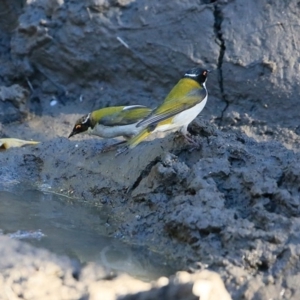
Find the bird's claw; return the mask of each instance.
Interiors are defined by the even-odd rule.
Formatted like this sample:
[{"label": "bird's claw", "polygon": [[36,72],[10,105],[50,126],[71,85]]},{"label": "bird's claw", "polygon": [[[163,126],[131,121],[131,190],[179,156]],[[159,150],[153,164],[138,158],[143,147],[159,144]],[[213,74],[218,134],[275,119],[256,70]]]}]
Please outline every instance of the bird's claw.
[{"label": "bird's claw", "polygon": [[184,135],[186,141],[193,146],[191,150],[192,151],[196,149],[198,149],[202,146],[191,136],[193,135],[187,134]]},{"label": "bird's claw", "polygon": [[124,153],[127,153],[129,150],[128,146],[124,146],[124,147],[119,148],[116,153],[115,156],[116,157]]},{"label": "bird's claw", "polygon": [[101,153],[106,153],[114,150],[118,148],[119,145],[126,143],[126,141],[122,141],[108,146],[103,147],[100,152]]}]

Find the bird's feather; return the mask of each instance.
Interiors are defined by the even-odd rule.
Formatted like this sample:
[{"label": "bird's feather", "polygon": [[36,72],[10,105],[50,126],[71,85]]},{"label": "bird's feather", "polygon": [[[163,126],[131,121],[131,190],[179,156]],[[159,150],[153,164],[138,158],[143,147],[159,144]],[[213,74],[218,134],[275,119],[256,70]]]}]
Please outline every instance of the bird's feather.
[{"label": "bird's feather", "polygon": [[148,137],[151,133],[151,131],[150,131],[146,128],[144,129],[139,133],[131,138],[128,142],[128,144],[129,148],[133,148],[137,145],[142,141]]},{"label": "bird's feather", "polygon": [[142,127],[142,129],[139,133],[128,140],[128,147],[132,148],[136,146],[145,139],[153,132],[160,131],[170,131],[181,128],[180,129],[185,135],[186,133],[188,124],[201,112],[205,105],[207,100],[207,92],[205,84],[207,76],[207,70],[203,70],[199,68],[195,68],[188,71],[185,75],[174,87],[167,96],[162,104],[152,111],[149,115],[139,122],[137,123],[136,127]]},{"label": "bird's feather", "polygon": [[127,125],[135,123],[149,115],[151,111],[151,109],[144,106],[138,105],[133,105],[131,106],[126,106],[122,108],[124,109],[113,111],[111,111],[111,113],[104,116],[99,119],[98,123],[105,126],[116,126]]},{"label": "bird's feather", "polygon": [[204,100],[207,94],[206,90],[203,88],[199,90],[199,86],[198,89],[193,89],[184,96],[179,95],[171,97],[167,97],[166,101],[162,105],[156,109],[147,117],[143,120],[138,123],[136,127],[154,125],[165,120],[170,118],[186,110],[191,108],[199,103]]}]

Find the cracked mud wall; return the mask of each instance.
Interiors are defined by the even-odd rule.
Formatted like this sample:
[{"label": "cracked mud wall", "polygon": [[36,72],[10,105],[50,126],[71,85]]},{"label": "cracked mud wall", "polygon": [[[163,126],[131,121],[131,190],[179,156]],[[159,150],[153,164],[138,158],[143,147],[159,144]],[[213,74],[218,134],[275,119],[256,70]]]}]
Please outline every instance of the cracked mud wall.
[{"label": "cracked mud wall", "polygon": [[[79,88],[89,87],[90,92],[95,94],[102,81],[108,82],[119,89],[124,89],[128,93],[132,93],[134,100],[138,99],[139,90],[145,90],[152,95],[147,104],[155,105],[160,97],[162,89],[168,90],[173,83],[180,78],[187,69],[196,64],[200,64],[214,70],[217,64],[218,50],[213,29],[214,19],[212,6],[200,5],[192,1],[183,4],[179,1],[161,5],[160,1],[135,1],[122,5],[118,2],[79,1],[71,4],[67,1],[49,12],[42,1],[36,1],[26,6],[25,11],[19,18],[19,25],[12,39],[12,53],[19,63],[20,76],[31,76],[36,71],[40,71],[49,77],[58,85],[63,86],[68,92],[77,96],[82,92]],[[137,84],[128,88],[127,81],[129,77]],[[102,103],[106,105],[110,102],[103,97]],[[47,83],[43,83],[42,87],[47,93]],[[121,103],[129,100],[115,99]],[[89,98],[91,94],[82,94]]]},{"label": "cracked mud wall", "polygon": [[284,128],[288,128],[295,132],[298,126],[299,111],[294,108],[299,105],[300,77],[299,73],[300,61],[299,24],[299,14],[300,8],[297,1],[281,1],[277,2],[263,1],[243,1],[235,0],[222,5],[222,15],[221,30],[226,49],[223,60],[222,67],[224,94],[229,105],[225,115],[225,124],[259,126],[269,125]]},{"label": "cracked mud wall", "polygon": [[[277,140],[296,151],[299,144],[298,105],[299,83],[298,19],[299,7],[295,1],[279,1],[270,5],[268,1],[171,1],[38,1],[19,2],[14,13],[6,14],[7,22],[0,18],[1,34],[1,54],[0,83],[7,88],[17,84],[30,91],[29,82],[33,89],[27,103],[34,118],[22,123],[2,124],[0,134],[37,139],[44,142],[33,148],[14,149],[1,155],[1,181],[32,179],[39,186],[45,183],[53,188],[98,205],[110,206],[116,218],[111,220],[119,227],[115,234],[125,240],[151,244],[171,256],[175,256],[182,265],[199,262],[209,265],[221,274],[234,298],[263,299],[274,297],[283,291],[287,300],[298,293],[299,262],[299,155],[273,141]],[[153,107],[161,101],[186,69],[198,63],[214,70],[208,79],[209,100],[200,117],[190,128],[203,147],[191,152],[171,136],[165,139],[142,144],[127,155],[115,158],[113,153],[99,154],[99,149],[106,141],[82,137],[72,140],[65,139],[78,116],[102,106],[135,103],[145,104]],[[49,105],[54,95],[58,100],[58,105],[53,107]],[[268,143],[258,143],[248,136],[261,140],[272,139]],[[15,2],[2,1],[0,5],[6,7]],[[7,108],[5,100],[0,103]]]},{"label": "cracked mud wall", "polygon": [[214,5],[214,27],[216,38],[218,42],[219,48],[219,54],[217,66],[219,90],[220,92],[220,96],[221,100],[225,103],[225,106],[222,111],[220,115],[220,118],[222,122],[224,112],[228,107],[229,104],[224,93],[224,89],[223,70],[223,64],[224,54],[226,49],[225,42],[223,38],[222,29],[223,15],[221,7],[218,3]]},{"label": "cracked mud wall", "polygon": [[125,155],[115,158],[114,153],[97,154],[97,140],[91,140],[87,143],[72,142],[65,138],[56,138],[32,148],[13,149],[0,157],[7,167],[0,170],[1,181],[8,184],[13,180],[33,179],[38,189],[47,184],[52,187],[51,191],[58,191],[108,209],[112,216],[109,221],[114,229],[113,235],[125,241],[149,246],[153,250],[173,258],[180,269],[190,267],[195,272],[202,266],[218,272],[225,281],[226,285],[234,299],[255,299],[253,295],[261,295],[257,299],[263,299],[269,293],[273,297],[284,289],[286,295],[297,295],[300,288],[293,283],[299,281],[299,234],[299,185],[300,181],[299,154],[285,148],[278,142],[268,142],[258,143],[241,133],[232,131],[224,133],[208,122],[201,121],[198,125],[194,123],[191,129],[202,148],[194,151],[172,136],[164,139],[144,144]]},{"label": "cracked mud wall", "polygon": [[[37,1],[23,2],[23,11],[20,2],[3,2],[2,6],[12,13],[6,17],[12,22],[2,21],[2,27],[6,29],[6,39],[10,39],[11,57],[4,65],[9,64],[9,70],[2,79],[5,83],[17,82],[28,87],[28,79],[32,84],[35,95],[42,95],[44,100],[55,94],[63,104],[67,101],[78,101],[79,97],[85,98],[85,104],[81,104],[82,110],[89,110],[108,105],[138,103],[154,107],[189,67],[199,64],[213,70],[208,81],[209,103],[202,114],[224,126],[238,126],[248,134],[262,140],[276,138],[287,143],[298,137],[299,126],[295,119],[299,117],[299,111],[293,108],[298,105],[298,96],[300,87],[299,68],[299,46],[298,13],[300,9],[296,1],[272,3],[258,0],[246,3],[242,0],[228,1],[173,1],[172,3],[155,1]],[[120,97],[116,90],[122,90],[125,96]],[[282,135],[288,136],[286,142]],[[132,84],[128,85],[129,78]]]}]

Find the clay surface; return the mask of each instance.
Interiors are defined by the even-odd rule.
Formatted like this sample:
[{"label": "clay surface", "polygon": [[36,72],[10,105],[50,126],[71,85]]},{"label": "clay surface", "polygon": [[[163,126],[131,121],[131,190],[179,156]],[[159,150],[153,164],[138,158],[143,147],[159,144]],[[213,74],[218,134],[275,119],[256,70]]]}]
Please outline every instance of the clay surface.
[{"label": "clay surface", "polygon": [[[198,299],[203,291],[208,291],[206,299],[229,299],[226,288],[233,299],[298,299],[300,274],[299,202],[300,198],[299,107],[299,6],[296,1],[246,1],[242,0],[220,1],[137,1],[133,0],[77,1],[9,1],[1,0],[0,11],[7,12],[0,17],[0,136],[42,141],[39,145],[0,152],[0,171],[1,187],[5,189],[17,182],[28,182],[38,189],[47,188],[93,204],[109,207],[112,215],[113,235],[129,243],[145,245],[179,262],[175,269],[196,273],[192,275],[183,274],[153,283],[137,283],[128,276],[128,289],[119,292],[117,281],[123,279],[122,274],[106,283],[106,273],[97,266],[90,267],[74,266],[71,261],[17,242],[4,240],[0,244],[1,257],[11,257],[11,264],[1,263],[1,281],[7,291],[2,299],[14,299],[12,295],[30,299],[42,299],[33,288],[34,283],[11,285],[20,257],[32,265],[35,257],[39,266],[52,265],[55,283],[59,287],[51,299],[59,299],[63,293],[70,293],[70,299],[96,299],[100,292],[113,291],[106,299],[116,299],[121,295],[127,299],[152,299],[161,295],[166,299]],[[115,152],[99,153],[103,146],[114,142],[87,136],[67,138],[77,118],[95,109],[110,105],[142,104],[151,107],[158,105],[187,69],[199,64],[211,70],[207,84],[209,98],[205,108],[189,129],[201,146],[196,150],[175,134],[143,143],[131,151],[115,157]],[[33,272],[49,273],[43,269],[38,270],[24,268],[24,280],[29,282]],[[204,273],[203,269],[217,272],[225,283],[214,273]]]}]

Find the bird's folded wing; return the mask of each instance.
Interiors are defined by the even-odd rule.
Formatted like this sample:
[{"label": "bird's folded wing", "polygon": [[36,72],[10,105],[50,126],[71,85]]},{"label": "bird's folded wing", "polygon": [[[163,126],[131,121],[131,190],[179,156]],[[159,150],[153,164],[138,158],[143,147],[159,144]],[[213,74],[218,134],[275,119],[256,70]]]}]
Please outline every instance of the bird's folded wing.
[{"label": "bird's folded wing", "polygon": [[203,101],[206,96],[206,92],[203,88],[202,90],[193,91],[185,96],[178,99],[175,98],[164,103],[156,109],[147,117],[143,120],[138,123],[137,127],[152,125],[154,125],[158,123],[174,116],[188,109],[189,109]]},{"label": "bird's folded wing", "polygon": [[136,123],[150,114],[151,110],[150,108],[140,105],[132,105],[134,106],[129,106],[125,107],[122,111],[117,112],[108,116],[103,117],[99,122],[99,124],[106,126],[115,126],[128,125]]}]

